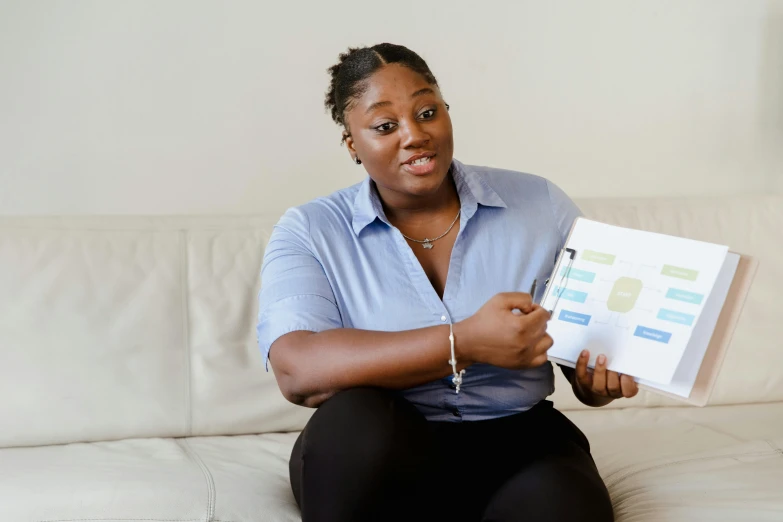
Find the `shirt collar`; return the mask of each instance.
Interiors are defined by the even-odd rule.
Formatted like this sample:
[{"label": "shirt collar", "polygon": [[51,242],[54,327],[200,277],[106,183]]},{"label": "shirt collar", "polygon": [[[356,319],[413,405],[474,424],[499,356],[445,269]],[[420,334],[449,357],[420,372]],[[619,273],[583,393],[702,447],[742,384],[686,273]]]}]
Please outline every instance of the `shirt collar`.
[{"label": "shirt collar", "polygon": [[[451,170],[460,200],[463,224],[475,214],[479,204],[483,206],[506,208],[506,204],[496,191],[491,187],[484,177],[472,167],[465,165],[455,159],[452,162]],[[391,226],[386,217],[374,183],[369,176],[360,185],[354,201],[352,225],[354,231],[358,236],[364,228],[377,219]]]}]

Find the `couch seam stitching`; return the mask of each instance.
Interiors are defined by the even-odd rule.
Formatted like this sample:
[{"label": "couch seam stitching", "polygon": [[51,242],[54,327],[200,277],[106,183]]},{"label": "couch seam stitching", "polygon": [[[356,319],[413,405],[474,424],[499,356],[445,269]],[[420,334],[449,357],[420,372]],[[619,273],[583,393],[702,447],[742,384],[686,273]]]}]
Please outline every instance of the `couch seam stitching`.
[{"label": "couch seam stitching", "polygon": [[783,457],[783,448],[778,447],[776,442],[767,439],[765,441],[773,450],[774,451],[779,454]]},{"label": "couch seam stitching", "polygon": [[192,376],[191,359],[192,357],[189,332],[190,328],[189,291],[189,273],[187,249],[188,243],[188,230],[180,230],[182,245],[180,254],[181,256],[181,291],[183,322],[183,346],[185,354],[186,378],[186,408],[187,412],[186,427],[186,432],[188,436],[193,436],[192,407]]},{"label": "couch seam stitching", "polygon": [[202,471],[207,483],[208,493],[207,511],[206,522],[215,522],[214,517],[216,491],[215,489],[213,476],[206,465],[200,457],[185,439],[176,439],[177,443],[181,446],[190,459],[196,463]]},{"label": "couch seam stitching", "polygon": [[[115,518],[81,518],[77,519],[52,519],[40,520],[37,522],[101,522],[105,521],[116,522],[203,522],[203,519],[170,519],[148,518],[135,518],[131,519],[123,518],[119,519]],[[213,520],[210,522],[234,522],[230,520]]]},{"label": "couch seam stitching", "polygon": [[707,430],[709,430],[732,439],[737,442],[752,442],[745,438],[741,438],[728,432],[723,431],[707,424],[704,424],[691,420],[690,421],[693,425],[698,426]]}]

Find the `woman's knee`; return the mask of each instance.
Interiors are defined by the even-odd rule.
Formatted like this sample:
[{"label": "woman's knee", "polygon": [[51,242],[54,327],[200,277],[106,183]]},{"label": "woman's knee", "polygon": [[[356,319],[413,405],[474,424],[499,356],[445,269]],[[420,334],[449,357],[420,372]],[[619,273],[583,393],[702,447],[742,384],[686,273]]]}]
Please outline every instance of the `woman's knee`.
[{"label": "woman's knee", "polygon": [[559,520],[566,520],[592,522],[610,522],[614,520],[613,507],[607,490],[590,456],[573,442],[567,442],[562,445],[560,453],[537,460],[509,479],[496,493],[486,508],[484,522],[499,522]]},{"label": "woman's knee", "polygon": [[431,440],[425,419],[414,406],[394,393],[378,389],[361,388],[340,392],[322,404],[312,417],[295,445],[290,462],[291,484],[304,519],[315,511],[320,513],[318,520],[400,520],[403,515],[397,512],[400,499],[421,496],[428,469],[433,469]]},{"label": "woman's knee", "polygon": [[339,455],[360,465],[375,466],[385,459],[400,458],[400,453],[414,451],[426,435],[427,426],[424,418],[415,407],[394,392],[373,388],[354,388],[337,393],[321,405],[309,421],[303,433],[301,452],[303,458],[316,454],[328,454],[331,460]]},{"label": "woman's knee", "polygon": [[[331,423],[335,420],[362,421],[366,423],[384,423],[392,420],[389,414],[393,414],[399,410],[397,403],[403,404],[407,402],[394,392],[378,388],[362,387],[348,389],[337,393],[323,403],[316,411],[308,425],[320,428],[322,424]],[[357,418],[357,413],[363,414],[363,418]]]}]

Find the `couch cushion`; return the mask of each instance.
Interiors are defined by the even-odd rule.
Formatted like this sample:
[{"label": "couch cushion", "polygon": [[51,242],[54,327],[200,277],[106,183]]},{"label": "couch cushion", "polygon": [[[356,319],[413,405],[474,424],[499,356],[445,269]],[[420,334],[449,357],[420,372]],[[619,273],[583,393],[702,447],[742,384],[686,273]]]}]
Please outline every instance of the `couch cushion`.
[{"label": "couch cushion", "polygon": [[286,433],[254,436],[218,437],[203,437],[189,439],[189,445],[209,469],[214,480],[216,497],[214,517],[220,521],[247,522],[265,521],[274,522],[294,522],[302,520],[289,483],[288,460],[298,433]]},{"label": "couch cushion", "polygon": [[173,439],[132,439],[120,441],[95,443],[75,443],[66,445],[29,448],[9,448],[0,450],[0,489],[3,499],[0,503],[0,520],[19,522],[43,522],[67,520],[131,520],[135,519],[199,521],[206,520],[211,500],[211,490],[198,462],[190,454],[185,444]]},{"label": "couch cushion", "polygon": [[0,447],[23,446],[145,437],[256,433],[302,429],[312,410],[288,404],[278,389],[273,373],[265,371],[256,343],[254,326],[261,259],[268,235],[277,217],[131,218],[0,218],[0,397],[0,418],[18,420],[0,430]]},{"label": "couch cushion", "polygon": [[[0,521],[28,522],[85,520],[102,521],[255,522],[259,521],[294,522],[300,519],[289,485],[287,461],[297,433],[237,436],[134,440],[32,448],[0,449],[0,490],[9,501],[0,503]],[[614,410],[571,411],[567,415],[588,435],[599,470],[609,488],[619,522],[728,520],[783,521],[783,403],[701,408],[653,408]]]},{"label": "couch cushion", "polygon": [[18,522],[112,521],[187,522],[293,522],[301,519],[288,483],[287,458],[297,434],[269,434],[253,436],[177,439],[139,439],[30,448],[0,448],[0,488],[3,500],[0,504],[0,520]]},{"label": "couch cushion", "polygon": [[188,353],[183,349],[187,326],[185,312],[186,291],[182,275],[184,242],[177,230],[100,227],[98,223],[86,222],[75,229],[54,220],[41,227],[30,227],[26,220],[4,220],[0,222],[0,395],[0,419],[6,419],[0,432],[0,446],[36,445],[86,440],[117,439],[131,437],[186,435],[188,428]]},{"label": "couch cushion", "polygon": [[591,442],[593,456],[611,494],[618,522],[669,521],[783,521],[783,402],[752,405],[722,406],[702,408],[649,408],[609,409],[568,412],[568,416],[586,433]]},{"label": "couch cushion", "polygon": [[190,329],[192,435],[225,435],[301,430],[313,410],[292,405],[283,398],[271,369],[267,372],[256,341],[255,324],[257,313],[257,295],[260,288],[260,268],[264,250],[272,225],[261,219],[213,220],[209,226],[189,228],[187,232],[188,285]]}]

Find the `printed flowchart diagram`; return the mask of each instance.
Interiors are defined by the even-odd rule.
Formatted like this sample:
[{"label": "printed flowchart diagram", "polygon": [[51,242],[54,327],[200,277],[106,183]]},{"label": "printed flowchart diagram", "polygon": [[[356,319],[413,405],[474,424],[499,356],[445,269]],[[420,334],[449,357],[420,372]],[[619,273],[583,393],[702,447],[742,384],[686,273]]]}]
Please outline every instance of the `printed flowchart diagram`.
[{"label": "printed flowchart diagram", "polygon": [[[687,288],[688,284],[698,281],[699,271],[692,268],[670,265],[652,265],[619,260],[615,254],[584,249],[574,262],[580,267],[562,266],[558,279],[568,283],[553,288],[554,297],[561,303],[556,318],[560,321],[586,327],[593,323],[599,325],[610,325],[623,330],[634,328],[633,336],[655,342],[668,344],[677,329],[666,325],[693,326],[706,296]],[[585,313],[579,309],[589,303],[592,313]],[[630,312],[634,312],[632,325]]]},{"label": "printed flowchart diagram", "polygon": [[575,364],[582,350],[587,349],[592,354],[587,366],[594,365],[598,353],[606,356],[609,369],[652,382],[667,384],[671,381],[699,322],[728,252],[728,247],[660,234],[624,228],[581,218],[575,222],[547,286],[542,305],[552,312],[548,331],[555,342],[548,352],[550,358]]}]

